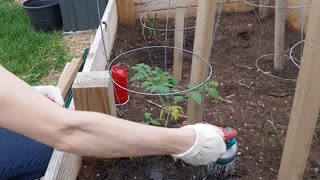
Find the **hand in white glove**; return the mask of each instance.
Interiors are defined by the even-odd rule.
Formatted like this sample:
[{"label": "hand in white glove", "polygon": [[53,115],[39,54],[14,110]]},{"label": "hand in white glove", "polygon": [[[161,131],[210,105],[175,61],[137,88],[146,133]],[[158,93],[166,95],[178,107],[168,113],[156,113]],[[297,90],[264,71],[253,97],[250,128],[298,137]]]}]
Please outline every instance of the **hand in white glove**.
[{"label": "hand in white glove", "polygon": [[190,148],[185,152],[180,154],[176,154],[172,155],[173,157],[178,158],[189,164],[197,166],[200,165],[207,165],[212,162],[214,162],[225,153],[226,149],[226,144],[224,140],[224,133],[221,128],[210,124],[197,124],[193,125],[188,125],[181,128],[189,128],[194,129],[196,135],[196,139],[194,143],[191,148]]},{"label": "hand in white glove", "polygon": [[54,86],[35,86],[34,88],[37,90],[42,94],[54,102],[60,105],[61,106],[65,105],[64,104],[64,100],[61,95],[61,92],[59,88]]}]

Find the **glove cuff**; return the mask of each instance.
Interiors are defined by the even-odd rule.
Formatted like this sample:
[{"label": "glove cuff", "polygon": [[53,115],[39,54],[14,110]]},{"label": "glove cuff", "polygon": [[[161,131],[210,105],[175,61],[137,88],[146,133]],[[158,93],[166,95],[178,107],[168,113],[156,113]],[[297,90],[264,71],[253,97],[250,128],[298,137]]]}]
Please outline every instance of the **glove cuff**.
[{"label": "glove cuff", "polygon": [[173,157],[182,159],[184,161],[189,164],[196,165],[206,165],[217,160],[226,150],[226,145],[223,139],[224,135],[221,129],[218,127],[212,125],[204,124],[197,124],[193,125],[189,125],[181,128],[189,128],[194,129],[196,136],[195,142],[194,143],[191,148],[190,148],[186,151],[180,154],[176,154],[172,155]]}]

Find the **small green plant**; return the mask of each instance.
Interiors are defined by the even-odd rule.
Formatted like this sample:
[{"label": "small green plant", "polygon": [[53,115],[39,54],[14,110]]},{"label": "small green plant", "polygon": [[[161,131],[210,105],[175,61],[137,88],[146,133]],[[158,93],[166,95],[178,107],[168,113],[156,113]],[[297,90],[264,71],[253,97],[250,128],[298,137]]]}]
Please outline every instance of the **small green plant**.
[{"label": "small green plant", "polygon": [[157,24],[158,19],[157,21],[157,13],[152,17],[150,17],[149,13],[148,15],[148,19],[149,25],[151,29],[149,29],[148,28],[149,32],[148,38],[151,39],[155,39],[156,37],[156,33],[155,29]]},{"label": "small green plant", "polygon": [[[169,120],[172,120],[175,124],[182,117],[184,116],[184,112],[182,107],[177,104],[189,98],[193,99],[196,103],[201,104],[202,100],[202,95],[205,94],[217,99],[219,98],[219,94],[216,88],[218,87],[218,83],[214,81],[208,81],[199,87],[186,93],[185,95],[174,96],[172,101],[168,95],[158,95],[161,109],[159,120],[166,120],[165,126],[167,126]],[[169,73],[164,71],[157,67],[153,69],[149,66],[143,63],[135,65],[132,69],[135,73],[129,81],[135,82],[139,82],[139,87],[145,90],[145,92],[148,92],[156,94],[167,94],[178,87],[179,83],[177,79]],[[148,123],[153,125],[151,116],[151,112],[144,115]],[[195,84],[190,84],[186,87],[190,89],[195,87]]]},{"label": "small green plant", "polygon": [[160,122],[158,120],[154,119],[151,117],[153,115],[151,113],[147,112],[144,114],[144,119],[145,117],[146,122],[141,122],[148,125],[161,126]]}]

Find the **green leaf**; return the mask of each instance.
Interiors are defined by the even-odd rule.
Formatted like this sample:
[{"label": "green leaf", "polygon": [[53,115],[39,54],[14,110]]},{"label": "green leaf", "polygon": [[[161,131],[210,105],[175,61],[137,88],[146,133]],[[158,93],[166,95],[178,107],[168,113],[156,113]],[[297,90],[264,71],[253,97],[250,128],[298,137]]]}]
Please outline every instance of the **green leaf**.
[{"label": "green leaf", "polygon": [[174,99],[174,104],[176,104],[182,101],[184,98],[183,96],[175,96]]},{"label": "green leaf", "polygon": [[218,91],[215,89],[212,88],[208,90],[209,95],[214,98],[217,99],[219,99],[220,96]]},{"label": "green leaf", "polygon": [[150,119],[150,124],[156,126],[161,126],[161,125],[158,120],[152,119],[151,121]]},{"label": "green leaf", "polygon": [[134,82],[135,81],[139,81],[144,79],[144,75],[141,73],[137,73],[129,80]]},{"label": "green leaf", "polygon": [[146,120],[153,119],[151,117],[151,113],[147,112],[145,114],[144,112],[144,117]]},{"label": "green leaf", "polygon": [[179,82],[174,76],[172,80],[171,79],[171,84],[172,84],[176,87],[179,83]]},{"label": "green leaf", "polygon": [[170,92],[170,88],[168,87],[166,87],[158,86],[158,92],[162,94],[169,93]]},{"label": "green leaf", "polygon": [[151,83],[147,81],[144,82],[139,86],[144,89],[151,85]]},{"label": "green leaf", "polygon": [[190,95],[190,96],[196,103],[201,104],[202,97],[201,93],[194,91],[195,92],[191,92]]},{"label": "green leaf", "polygon": [[213,87],[217,88],[219,85],[219,83],[215,81],[213,81],[213,85],[212,83]]},{"label": "green leaf", "polygon": [[197,85],[193,83],[191,83],[187,85],[187,88],[190,89],[195,87]]}]

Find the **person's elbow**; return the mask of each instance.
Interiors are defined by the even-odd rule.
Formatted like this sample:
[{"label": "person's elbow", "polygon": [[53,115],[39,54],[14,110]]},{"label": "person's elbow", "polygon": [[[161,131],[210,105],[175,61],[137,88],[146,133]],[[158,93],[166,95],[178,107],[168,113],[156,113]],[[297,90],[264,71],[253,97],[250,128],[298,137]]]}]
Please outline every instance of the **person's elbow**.
[{"label": "person's elbow", "polygon": [[61,151],[66,152],[74,153],[75,149],[74,145],[72,142],[74,138],[78,128],[76,122],[74,122],[73,118],[67,118],[71,116],[72,112],[72,111],[67,110],[63,112],[59,119],[57,119],[59,126],[58,124],[54,131],[55,136],[53,136],[51,144],[51,146],[57,150]]}]

